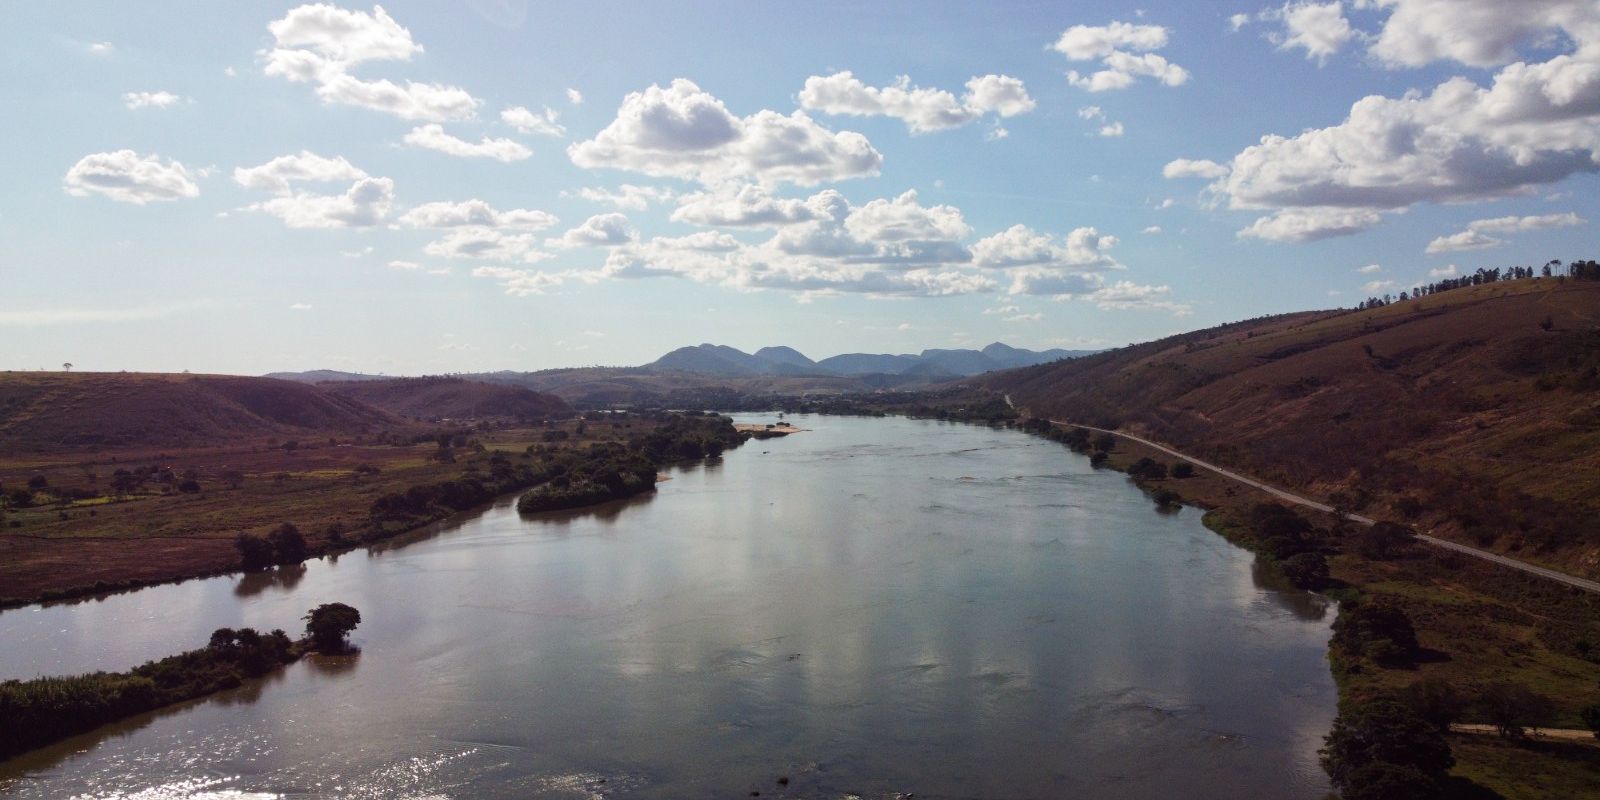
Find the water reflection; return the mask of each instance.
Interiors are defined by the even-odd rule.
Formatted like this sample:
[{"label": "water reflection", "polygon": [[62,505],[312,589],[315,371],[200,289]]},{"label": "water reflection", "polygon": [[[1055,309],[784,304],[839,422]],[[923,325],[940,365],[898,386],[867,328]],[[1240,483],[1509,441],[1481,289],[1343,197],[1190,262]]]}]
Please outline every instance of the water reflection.
[{"label": "water reflection", "polygon": [[1254,585],[1265,590],[1271,599],[1300,619],[1311,622],[1320,622],[1327,618],[1329,610],[1335,603],[1328,597],[1296,587],[1277,567],[1257,556],[1251,561],[1250,572]]},{"label": "water reflection", "polygon": [[1201,526],[1196,510],[1151,514],[1151,501],[1118,474],[1095,470],[1065,448],[1011,431],[903,420],[807,418],[804,433],[734,449],[717,465],[675,469],[656,493],[591,511],[521,518],[508,498],[480,514],[377,546],[369,556],[311,562],[293,587],[239,595],[236,577],[151,589],[99,603],[0,614],[0,677],[126,665],[193,647],[217,627],[281,628],[319,603],[339,601],[361,608],[360,658],[298,664],[249,704],[204,703],[100,742],[47,768],[1,764],[0,776],[29,776],[3,788],[22,798],[99,796],[227,773],[229,791],[366,796],[699,798],[724,795],[871,796],[1168,798],[1268,797],[1318,800],[1328,791],[1315,754],[1333,714],[1334,692],[1324,658],[1330,616],[1251,567],[1252,557]]},{"label": "water reflection", "polygon": [[292,591],[307,574],[307,566],[303,563],[290,565],[284,565],[269,569],[243,573],[234,589],[234,594],[239,597],[250,597],[261,593],[269,589],[276,589],[280,591]]}]

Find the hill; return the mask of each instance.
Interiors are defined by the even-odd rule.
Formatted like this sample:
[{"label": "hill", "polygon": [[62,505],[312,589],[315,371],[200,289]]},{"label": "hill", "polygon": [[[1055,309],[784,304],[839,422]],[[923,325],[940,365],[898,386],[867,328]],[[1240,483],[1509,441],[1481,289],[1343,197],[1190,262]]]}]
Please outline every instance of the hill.
[{"label": "hill", "polygon": [[725,345],[704,344],[680,348],[643,367],[648,370],[681,372],[728,377],[744,377],[756,375],[904,375],[934,377],[965,377],[995,370],[1031,365],[1080,356],[1092,351],[1045,350],[1035,351],[1012,347],[996,342],[981,350],[963,349],[927,349],[918,354],[842,354],[815,361],[791,347],[764,347],[752,355]]},{"label": "hill", "polygon": [[991,375],[978,382],[1006,394],[1028,414],[1142,433],[1186,451],[1327,497],[1370,514],[1405,520],[1465,542],[1554,563],[1589,578],[1600,574],[1600,534],[1591,527],[1600,505],[1600,282],[1544,278],[1484,283],[1357,311],[1314,311],[1245,321],[1077,359]]},{"label": "hill", "polygon": [[275,436],[354,435],[403,425],[396,417],[361,402],[300,383],[257,377],[123,373],[34,373],[10,372],[0,375],[0,449],[16,452],[71,448],[98,448],[140,446],[180,447],[212,445],[242,439]]},{"label": "hill", "polygon": [[276,372],[267,374],[263,377],[307,383],[341,382],[356,381],[381,381],[390,379],[384,376],[323,369],[298,372]]},{"label": "hill", "polygon": [[561,398],[513,385],[495,384],[452,377],[425,377],[326,383],[318,385],[323,389],[338,396],[353,399],[396,415],[426,420],[449,420],[490,418],[536,420],[563,418],[574,415],[572,408]]}]

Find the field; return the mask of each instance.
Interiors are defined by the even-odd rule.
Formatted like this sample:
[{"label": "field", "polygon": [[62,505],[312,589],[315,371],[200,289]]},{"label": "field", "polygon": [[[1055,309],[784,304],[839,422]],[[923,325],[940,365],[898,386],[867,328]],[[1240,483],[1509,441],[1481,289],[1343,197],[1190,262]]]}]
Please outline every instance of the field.
[{"label": "field", "polygon": [[[375,499],[416,486],[440,483],[483,468],[496,453],[520,459],[530,445],[543,443],[549,431],[562,431],[568,438],[552,446],[571,447],[623,436],[651,424],[637,418],[624,422],[566,420],[546,427],[499,427],[456,434],[446,462],[435,435],[383,444],[345,439],[297,440],[293,448],[272,437],[222,447],[131,449],[46,456],[10,456],[0,461],[0,483],[7,495],[26,490],[34,506],[21,509],[10,503],[0,524],[0,598],[9,603],[236,570],[240,558],[233,541],[241,533],[264,535],[286,521],[299,527],[314,552],[326,547],[335,529],[346,542],[394,532],[375,527],[368,513]],[[139,478],[135,487],[117,488],[119,469]],[[43,477],[46,487],[29,491],[28,482]]]}]

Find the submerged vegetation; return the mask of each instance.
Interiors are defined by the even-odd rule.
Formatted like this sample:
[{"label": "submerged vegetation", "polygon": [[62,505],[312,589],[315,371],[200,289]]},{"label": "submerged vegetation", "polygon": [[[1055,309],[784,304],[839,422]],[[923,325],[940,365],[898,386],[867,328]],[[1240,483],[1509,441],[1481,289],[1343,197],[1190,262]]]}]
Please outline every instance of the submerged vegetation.
[{"label": "submerged vegetation", "polygon": [[205,647],[144,664],[125,672],[100,672],[63,677],[0,681],[0,759],[35,749],[123,718],[234,688],[297,660],[312,643],[322,652],[337,652],[347,648],[345,637],[360,621],[359,611],[343,603],[321,605],[307,615],[307,640],[293,642],[281,628],[264,634],[251,628],[215,630]]}]

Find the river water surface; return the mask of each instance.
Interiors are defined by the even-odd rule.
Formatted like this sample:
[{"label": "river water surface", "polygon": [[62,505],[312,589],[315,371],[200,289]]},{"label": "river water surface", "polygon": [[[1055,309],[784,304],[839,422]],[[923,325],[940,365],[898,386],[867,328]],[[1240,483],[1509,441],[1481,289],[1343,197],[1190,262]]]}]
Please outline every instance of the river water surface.
[{"label": "river water surface", "polygon": [[283,572],[188,581],[84,602],[0,612],[0,679],[121,668],[202,645],[217,626],[297,629],[299,616],[316,604],[342,600],[362,610],[359,657],[301,662],[262,684],[142,717],[0,765],[0,795],[31,798],[538,798],[893,797],[900,792],[928,798],[1320,798],[1329,790],[1314,753],[1333,718],[1336,694],[1323,657],[1332,613],[1314,597],[1269,586],[1249,555],[1203,527],[1195,510],[1163,514],[1121,474],[1098,470],[1060,445],[1009,430],[894,418],[791,417],[806,433],[743,445],[716,464],[675,469],[655,494],[593,512],[521,519],[508,501],[456,525]]}]

